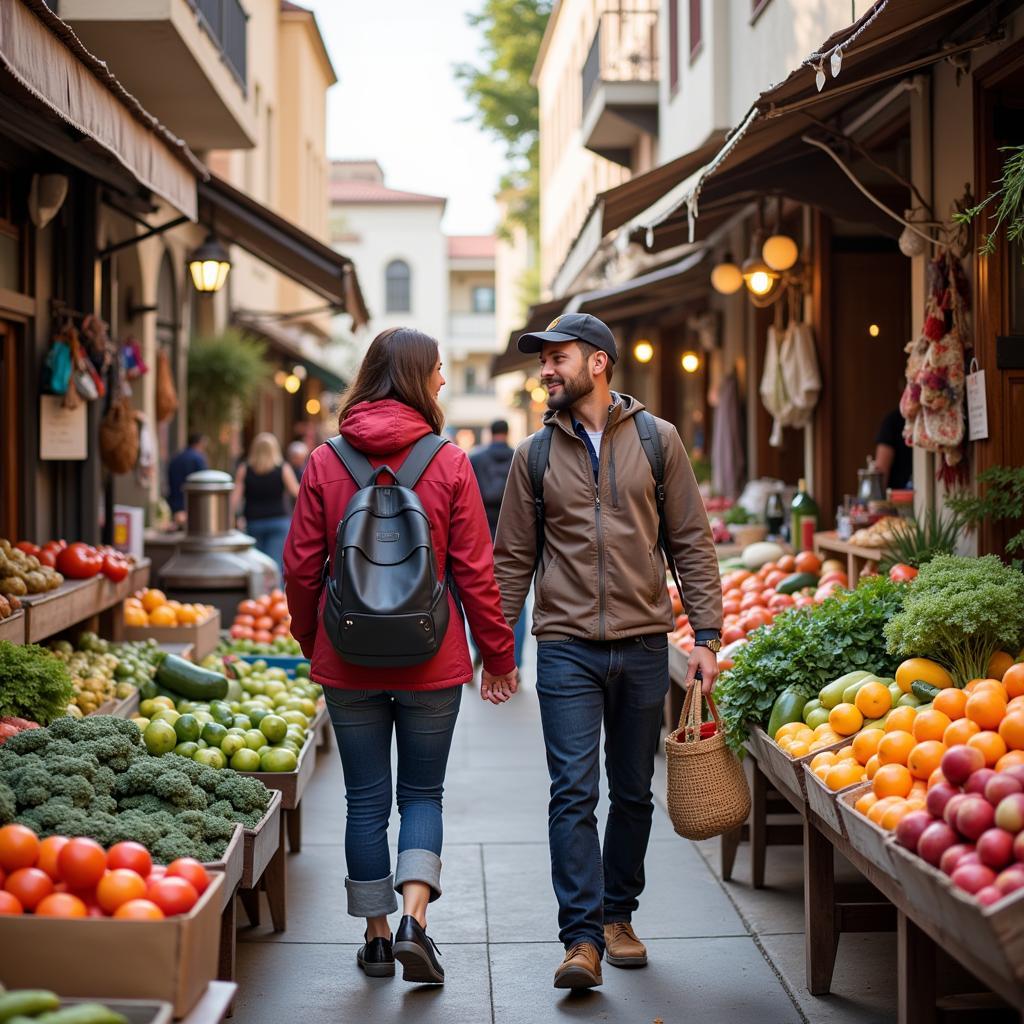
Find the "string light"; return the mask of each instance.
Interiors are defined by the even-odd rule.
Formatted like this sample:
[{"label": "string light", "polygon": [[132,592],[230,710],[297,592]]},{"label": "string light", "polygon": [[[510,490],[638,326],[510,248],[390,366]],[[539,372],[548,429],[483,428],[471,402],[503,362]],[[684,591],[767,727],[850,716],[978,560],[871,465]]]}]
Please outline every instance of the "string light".
[{"label": "string light", "polygon": [[654,348],[650,341],[642,340],[636,343],[633,350],[633,354],[636,361],[642,364],[650,363],[654,355]]}]

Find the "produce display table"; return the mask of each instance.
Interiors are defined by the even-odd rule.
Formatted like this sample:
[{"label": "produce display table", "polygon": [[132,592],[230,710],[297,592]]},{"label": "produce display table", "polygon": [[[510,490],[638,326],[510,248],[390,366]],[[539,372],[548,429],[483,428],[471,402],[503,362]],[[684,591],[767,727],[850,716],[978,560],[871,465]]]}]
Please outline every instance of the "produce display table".
[{"label": "produce display table", "polygon": [[333,730],[325,702],[321,700],[318,704],[318,709],[310,725],[310,731],[316,738],[318,753],[330,749],[330,740]]},{"label": "produce display table", "polygon": [[225,981],[233,981],[235,968],[236,910],[235,898],[242,878],[244,865],[244,831],[242,826],[238,825],[221,859],[205,865],[209,871],[223,875],[224,883],[221,889],[221,921],[218,978]]},{"label": "produce display table", "polygon": [[301,849],[301,798],[313,774],[316,762],[316,738],[314,733],[310,732],[300,753],[296,770],[291,772],[240,772],[239,774],[250,776],[263,782],[267,787],[281,792],[285,826],[288,838],[288,846],[291,853],[298,853]]},{"label": "produce display table", "polygon": [[287,867],[284,818],[281,791],[274,791],[266,813],[255,828],[244,830],[244,860],[239,895],[251,924],[258,925],[260,918],[259,893],[266,893],[274,932],[284,932],[287,922]]},{"label": "produce display table", "polygon": [[129,593],[133,593],[139,590],[148,587],[152,573],[152,560],[148,557],[143,557],[136,560],[128,577],[129,589]]},{"label": "produce display table", "polygon": [[230,1015],[230,1010],[238,987],[234,982],[218,981],[211,981],[205,992],[193,1009],[181,1020],[179,1024],[218,1024]]},{"label": "produce display table", "polygon": [[19,609],[10,616],[0,621],[0,641],[6,641],[16,644],[24,644],[26,639],[26,615],[24,610]]},{"label": "produce display table", "polygon": [[814,534],[814,553],[824,560],[829,557],[846,558],[849,587],[855,588],[862,573],[870,566],[876,569],[885,549],[860,546],[841,540],[836,531],[827,531]]}]

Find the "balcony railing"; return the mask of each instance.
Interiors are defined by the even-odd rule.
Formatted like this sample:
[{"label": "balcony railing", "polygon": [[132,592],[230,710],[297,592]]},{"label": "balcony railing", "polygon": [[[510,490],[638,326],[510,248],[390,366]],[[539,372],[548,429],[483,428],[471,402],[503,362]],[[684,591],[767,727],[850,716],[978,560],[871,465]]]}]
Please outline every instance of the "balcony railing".
[{"label": "balcony railing", "polygon": [[582,69],[582,106],[584,111],[598,82],[653,82],[658,80],[658,52],[657,48],[658,14],[656,10],[635,10],[603,13],[600,17],[597,30]]},{"label": "balcony railing", "polygon": [[201,25],[220,49],[224,62],[234,75],[243,89],[247,89],[247,52],[246,27],[248,16],[238,0],[189,0],[190,5],[196,13]]}]

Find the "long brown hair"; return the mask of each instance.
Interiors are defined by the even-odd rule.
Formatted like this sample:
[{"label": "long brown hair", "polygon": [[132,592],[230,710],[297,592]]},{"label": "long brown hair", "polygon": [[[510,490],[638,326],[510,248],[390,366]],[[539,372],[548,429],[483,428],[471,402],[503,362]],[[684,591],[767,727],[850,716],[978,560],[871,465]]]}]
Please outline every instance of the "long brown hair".
[{"label": "long brown hair", "polygon": [[437,363],[439,350],[437,340],[412,328],[396,327],[381,332],[371,343],[354,380],[345,395],[338,423],[344,422],[357,404],[391,398],[408,405],[422,416],[435,434],[440,434],[444,426],[444,415],[429,387],[429,382]]}]

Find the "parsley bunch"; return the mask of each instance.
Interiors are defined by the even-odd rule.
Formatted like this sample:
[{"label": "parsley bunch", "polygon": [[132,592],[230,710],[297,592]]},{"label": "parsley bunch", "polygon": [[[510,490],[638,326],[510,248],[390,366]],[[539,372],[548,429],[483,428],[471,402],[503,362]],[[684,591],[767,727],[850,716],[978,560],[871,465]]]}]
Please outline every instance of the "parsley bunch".
[{"label": "parsley bunch", "polygon": [[64,715],[73,696],[73,685],[66,664],[38,645],[17,645],[4,641],[0,645],[0,717],[17,716],[45,725],[54,719]]},{"label": "parsley bunch", "polygon": [[768,721],[773,703],[784,688],[795,688],[808,698],[815,697],[823,687],[845,673],[862,668],[888,677],[894,673],[898,660],[886,655],[883,629],[887,621],[900,609],[906,586],[879,576],[865,578],[854,592],[840,592],[816,607],[790,610],[777,617],[772,625],[754,631],[734,656],[734,667],[721,675],[715,694],[731,747],[740,750],[750,723],[763,724]]},{"label": "parsley bunch", "polygon": [[1024,574],[1007,566],[992,554],[977,558],[942,554],[923,566],[908,590],[902,612],[892,618],[885,630],[888,652],[900,658],[918,656],[933,659],[949,669],[957,685],[963,687],[970,679],[986,676],[990,659],[998,649],[1016,653],[1024,639]]}]

